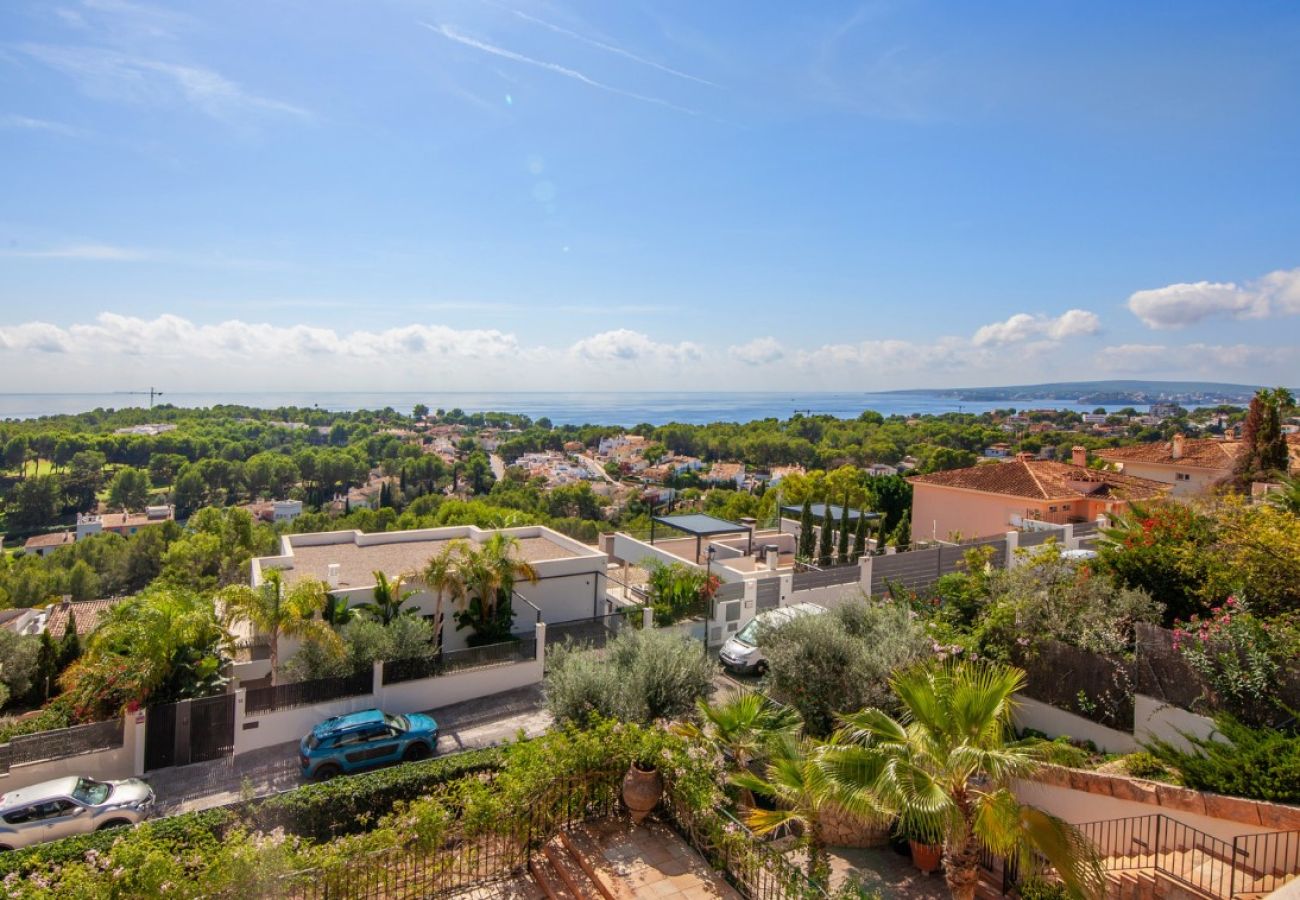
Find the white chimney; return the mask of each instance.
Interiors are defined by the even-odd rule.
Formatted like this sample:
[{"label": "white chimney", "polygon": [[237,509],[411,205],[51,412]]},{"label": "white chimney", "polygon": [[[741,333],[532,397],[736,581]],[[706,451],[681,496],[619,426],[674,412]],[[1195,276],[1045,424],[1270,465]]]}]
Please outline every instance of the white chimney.
[{"label": "white chimney", "polygon": [[1087,467],[1087,451],[1085,447],[1075,445],[1072,449],[1072,465],[1080,467]]},{"label": "white chimney", "polygon": [[1177,433],[1173,436],[1172,443],[1172,448],[1171,455],[1174,460],[1178,460],[1182,458],[1184,450],[1184,437],[1181,433]]},{"label": "white chimney", "polygon": [[327,567],[327,582],[331,588],[335,588],[339,587],[341,566],[337,563],[330,563]]}]

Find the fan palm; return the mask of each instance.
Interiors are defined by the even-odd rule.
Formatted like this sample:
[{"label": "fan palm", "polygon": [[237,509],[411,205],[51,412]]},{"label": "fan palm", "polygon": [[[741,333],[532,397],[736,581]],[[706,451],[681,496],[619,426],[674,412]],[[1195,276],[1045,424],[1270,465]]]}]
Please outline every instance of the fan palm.
[{"label": "fan palm", "polygon": [[754,805],[744,813],[744,821],[756,834],[764,835],[785,827],[793,827],[799,832],[799,842],[808,851],[807,876],[812,882],[825,886],[829,876],[829,857],[821,821],[823,812],[837,803],[843,791],[821,759],[831,746],[807,738],[800,740],[788,736],[775,742],[763,777],[747,771],[734,775],[731,781],[740,788],[770,799],[777,808],[765,810]]},{"label": "fan palm", "polygon": [[223,589],[219,595],[227,624],[243,620],[268,638],[271,668],[271,684],[275,685],[279,662],[279,638],[294,637],[315,641],[332,650],[342,651],[341,640],[325,620],[316,617],[326,606],[327,586],[319,580],[307,579],[286,588],[279,570],[269,570],[261,586],[232,585]]},{"label": "fan palm", "polygon": [[400,615],[414,615],[417,611],[414,606],[402,607],[417,591],[402,591],[404,576],[399,575],[390,580],[382,571],[374,571],[375,584],[372,601],[356,605],[353,609],[371,616],[385,626],[389,624]]},{"label": "fan palm", "polygon": [[942,845],[947,884],[957,900],[972,900],[976,888],[981,847],[1000,855],[1037,854],[1049,861],[1072,897],[1100,896],[1105,880],[1092,848],[1073,827],[1039,809],[1019,803],[1010,789],[1011,779],[1029,776],[1042,762],[1037,743],[1010,740],[1013,695],[1025,685],[1025,673],[1017,668],[993,664],[950,661],[943,664],[929,663],[896,672],[890,682],[903,707],[898,719],[875,707],[845,717],[835,745],[823,755],[824,772],[847,793],[846,807],[865,814],[882,810],[898,815],[903,832]]},{"label": "fan palm", "polygon": [[428,561],[420,574],[425,584],[434,594],[435,599],[432,625],[435,641],[441,647],[445,611],[444,602],[449,599],[458,610],[466,598],[466,584],[462,564],[467,544],[463,541],[451,541],[444,545],[440,551]]},{"label": "fan palm", "polygon": [[[747,773],[751,764],[770,750],[776,741],[797,735],[802,723],[797,712],[786,706],[775,704],[759,693],[751,692],[737,695],[725,701],[711,704],[701,699],[697,701],[700,721],[679,724],[675,730],[679,733],[708,745],[727,759],[736,774]],[[742,807],[749,808],[754,805],[752,791],[743,787]]]},{"label": "fan palm", "polygon": [[1300,517],[1300,477],[1283,477],[1280,479],[1282,490],[1268,493],[1268,502],[1276,508]]}]

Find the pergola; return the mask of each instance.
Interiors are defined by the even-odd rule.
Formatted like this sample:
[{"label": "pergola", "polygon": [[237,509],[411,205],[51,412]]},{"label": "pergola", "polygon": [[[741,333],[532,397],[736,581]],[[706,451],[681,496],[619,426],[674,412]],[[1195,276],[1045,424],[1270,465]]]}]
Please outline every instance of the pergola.
[{"label": "pergola", "polygon": [[747,553],[752,553],[753,527],[747,526],[705,514],[683,514],[672,516],[654,516],[651,520],[651,534],[650,543],[654,544],[656,523],[696,537],[696,548],[695,559],[698,563],[700,558],[703,538],[717,535],[746,533],[748,537]]},{"label": "pergola", "polygon": [[[849,509],[849,521],[855,523],[861,518],[866,518],[869,523],[882,518],[881,513],[854,509]],[[822,503],[811,504],[811,513],[815,521],[822,521],[825,517],[827,506]],[[803,507],[800,505],[782,506],[781,512],[794,519],[799,519],[802,515]],[[836,505],[830,505],[832,520],[837,524],[843,520],[844,508]]]}]

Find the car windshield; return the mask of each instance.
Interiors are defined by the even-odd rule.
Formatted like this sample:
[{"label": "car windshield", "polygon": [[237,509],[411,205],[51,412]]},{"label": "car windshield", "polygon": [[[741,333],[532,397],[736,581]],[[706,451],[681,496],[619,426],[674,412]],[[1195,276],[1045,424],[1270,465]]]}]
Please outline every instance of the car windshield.
[{"label": "car windshield", "polygon": [[736,642],[748,647],[752,647],[756,646],[760,626],[757,617],[745,625],[733,638]]},{"label": "car windshield", "polygon": [[96,805],[104,803],[112,792],[112,785],[103,782],[99,782],[84,778],[79,778],[75,787],[71,794],[74,799],[86,805]]},{"label": "car windshield", "polygon": [[385,722],[390,726],[400,731],[404,732],[409,730],[409,723],[406,717],[385,714]]}]

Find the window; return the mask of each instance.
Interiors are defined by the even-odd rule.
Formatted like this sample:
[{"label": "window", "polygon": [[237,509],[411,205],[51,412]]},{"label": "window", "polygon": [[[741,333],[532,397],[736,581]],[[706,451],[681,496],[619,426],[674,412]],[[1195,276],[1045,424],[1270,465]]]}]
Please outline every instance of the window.
[{"label": "window", "polygon": [[1190,481],[1191,479],[1190,474],[1184,473],[1176,473],[1176,481]]},{"label": "window", "polygon": [[32,807],[24,807],[4,814],[3,818],[5,822],[12,825],[25,823],[31,820],[33,811]]},{"label": "window", "polygon": [[1055,506],[1049,506],[1049,512],[1053,512],[1051,513],[1057,512],[1057,507]]},{"label": "window", "polygon": [[112,791],[112,786],[106,783],[99,782],[80,777],[72,793],[73,798],[87,805],[96,805],[105,802],[108,798]]},{"label": "window", "polygon": [[1061,507],[1063,511],[1067,511],[1071,509],[1071,504],[1065,504]]}]

